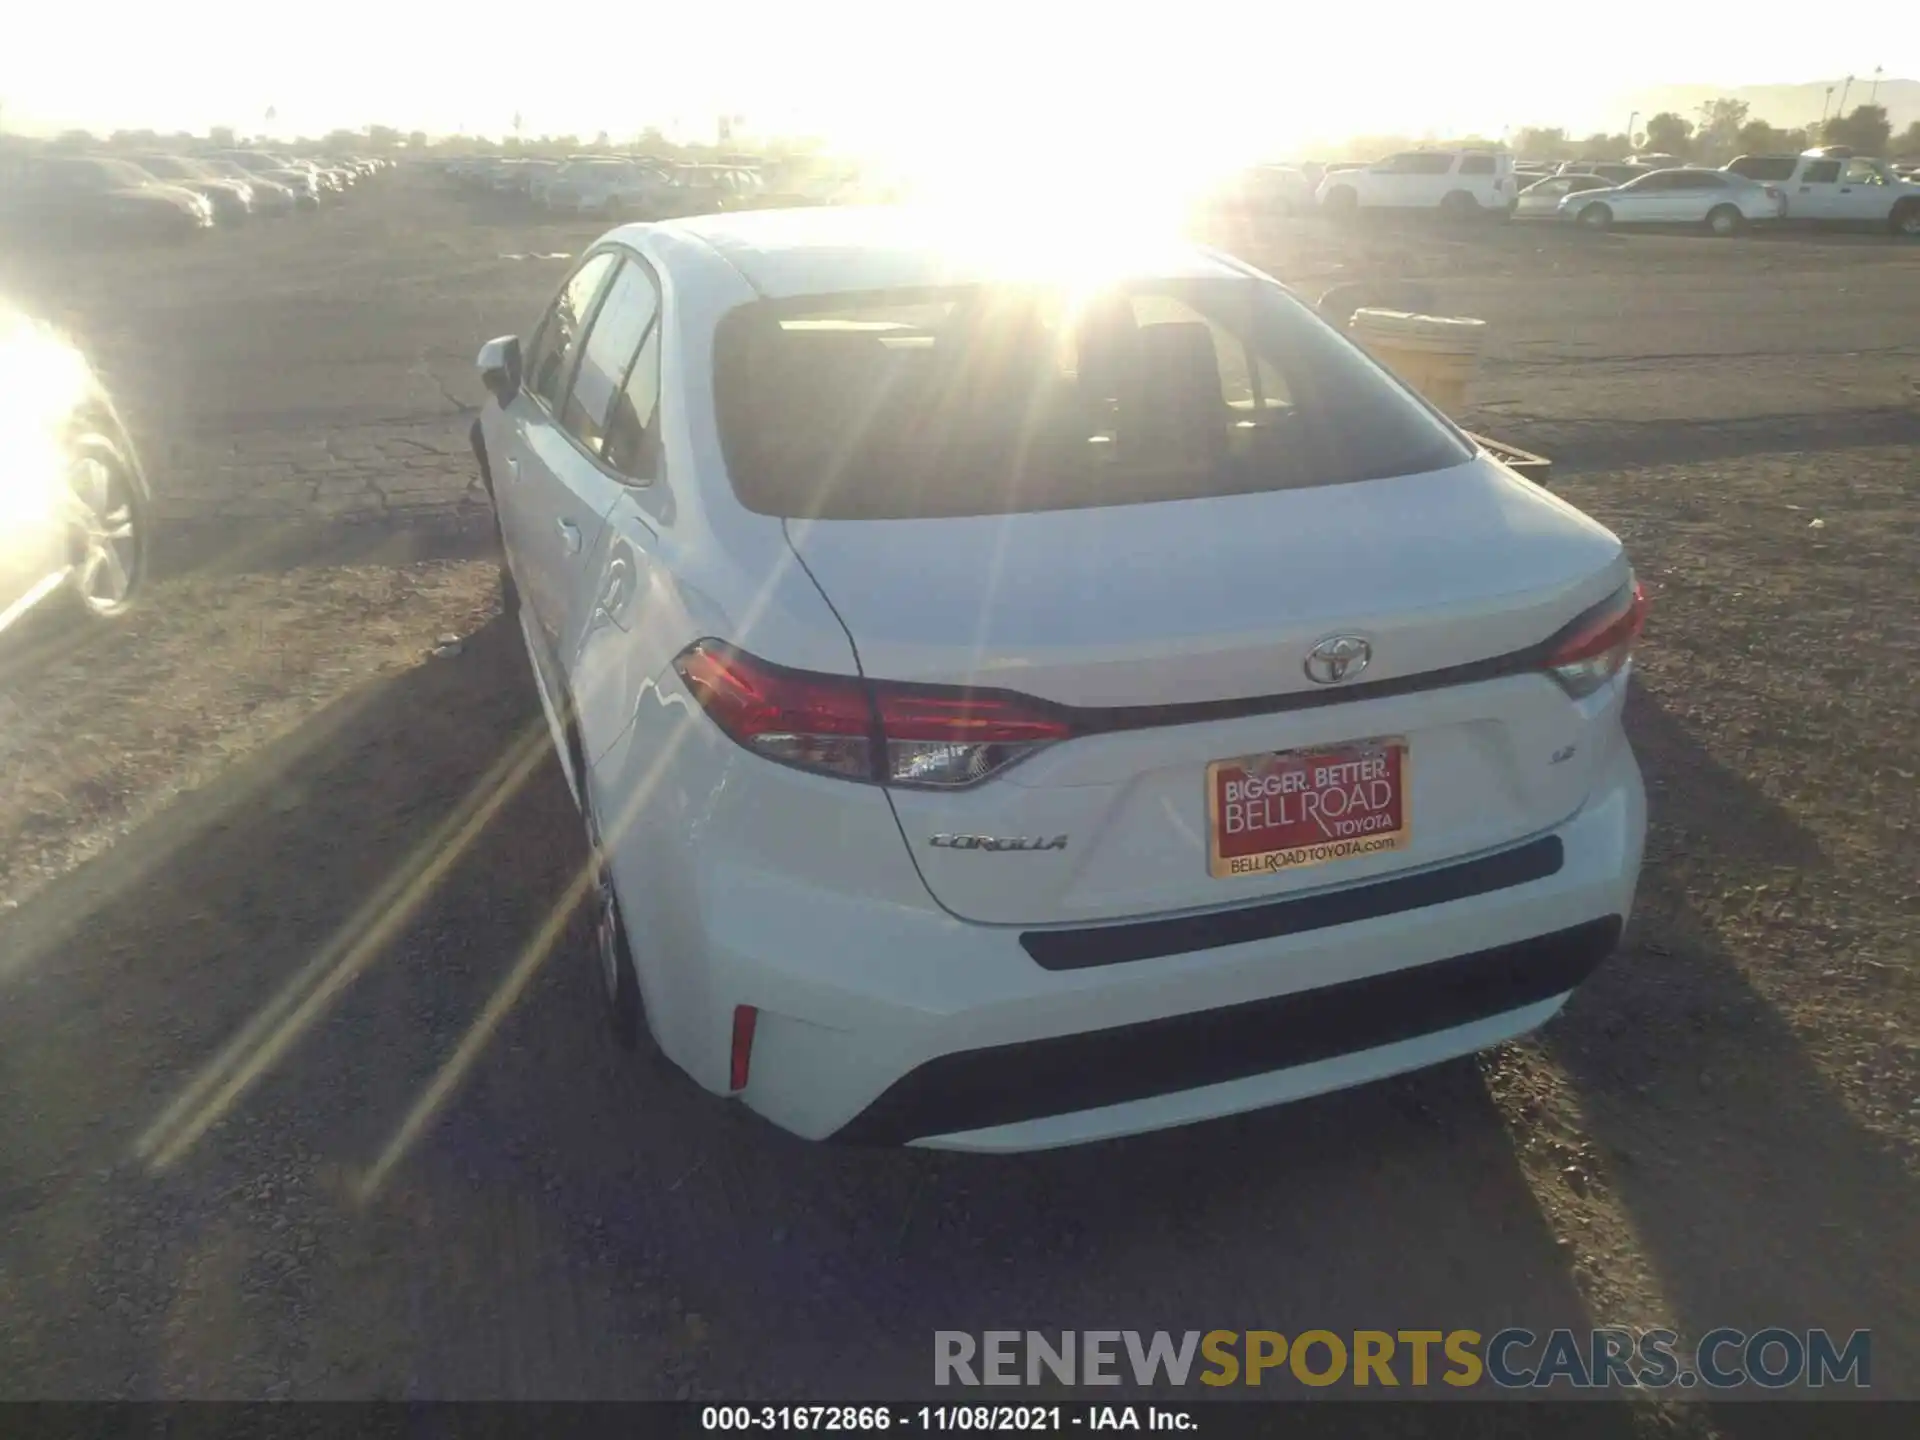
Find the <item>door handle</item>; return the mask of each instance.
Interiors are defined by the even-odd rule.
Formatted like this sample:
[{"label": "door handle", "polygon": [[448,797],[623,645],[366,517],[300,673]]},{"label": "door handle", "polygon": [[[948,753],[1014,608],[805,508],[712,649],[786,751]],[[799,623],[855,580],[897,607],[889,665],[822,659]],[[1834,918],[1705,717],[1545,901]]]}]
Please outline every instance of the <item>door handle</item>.
[{"label": "door handle", "polygon": [[578,526],[571,521],[563,518],[556,523],[565,552],[569,555],[578,555],[582,548],[582,535]]},{"label": "door handle", "polygon": [[509,480],[518,480],[520,473],[520,462],[518,457],[509,455],[506,460],[506,464]]}]

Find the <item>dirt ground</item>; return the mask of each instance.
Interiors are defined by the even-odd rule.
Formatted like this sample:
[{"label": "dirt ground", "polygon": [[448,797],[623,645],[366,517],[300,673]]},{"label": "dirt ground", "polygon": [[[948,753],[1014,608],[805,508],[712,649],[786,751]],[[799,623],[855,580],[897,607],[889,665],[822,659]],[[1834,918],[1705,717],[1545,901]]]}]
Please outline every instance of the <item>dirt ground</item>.
[{"label": "dirt ground", "polygon": [[[807,1146],[617,1052],[605,1036],[581,923],[558,906],[581,856],[515,634],[499,614],[464,435],[479,341],[528,326],[587,230],[539,224],[398,175],[331,213],[156,256],[7,257],[6,288],[69,322],[108,368],[145,447],[166,517],[162,576],[141,613],[77,646],[29,633],[0,653],[0,1397],[905,1398],[930,1393],[933,1330],[1670,1326],[1690,1342],[1717,1325],[1873,1331],[1873,1395],[1920,1398],[1920,843],[1920,579],[1920,248],[1851,240],[1569,236],[1520,228],[1479,236],[1281,234],[1256,257],[1302,290],[1372,276],[1425,276],[1450,310],[1492,320],[1495,335],[1470,424],[1556,457],[1556,489],[1623,535],[1655,602],[1628,718],[1652,791],[1653,829],[1637,912],[1622,949],[1540,1036],[1463,1063],[1277,1111],[1075,1151],[992,1159]],[[1644,1411],[1627,1425],[1748,1434],[1760,1411]]]}]

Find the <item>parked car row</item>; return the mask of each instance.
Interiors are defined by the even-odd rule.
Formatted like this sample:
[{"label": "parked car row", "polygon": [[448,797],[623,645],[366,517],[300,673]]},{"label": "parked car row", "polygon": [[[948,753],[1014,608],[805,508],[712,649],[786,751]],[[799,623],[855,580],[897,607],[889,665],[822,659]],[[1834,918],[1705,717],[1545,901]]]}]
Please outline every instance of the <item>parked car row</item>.
[{"label": "parked car row", "polygon": [[449,162],[445,172],[463,187],[480,192],[519,197],[554,214],[601,218],[656,219],[733,209],[771,202],[804,204],[813,196],[773,194],[757,166],[746,164],[692,163],[647,156],[594,153],[560,158],[472,157]]},{"label": "parked car row", "polygon": [[1370,164],[1306,162],[1256,167],[1242,172],[1210,195],[1208,205],[1256,216],[1286,216],[1317,208],[1336,220],[1364,211],[1428,213],[1455,219],[1555,219],[1597,229],[1643,224],[1701,226],[1721,236],[1780,221],[1880,226],[1905,236],[1920,237],[1920,181],[1887,161],[1854,155],[1842,147],[1828,147],[1801,155],[1743,156],[1718,169],[1689,165],[1672,156],[1648,153],[1613,161],[1524,161],[1503,150],[1471,147],[1429,147],[1391,155]]},{"label": "parked car row", "polygon": [[1567,162],[1552,175],[1530,167],[1516,170],[1524,182],[1514,210],[1518,216],[1559,219],[1598,229],[1634,224],[1701,225],[1718,234],[1734,234],[1752,224],[1792,223],[1884,227],[1899,235],[1920,238],[1920,183],[1885,160],[1855,155],[1844,147],[1824,147],[1799,154],[1742,155],[1718,169],[1659,163],[1672,157],[1640,156],[1618,163]]},{"label": "parked car row", "polygon": [[300,209],[316,209],[391,164],[386,160],[363,158],[313,160],[250,148],[189,154],[160,152],[129,154],[44,153],[22,157],[0,172],[0,228],[55,238],[180,238],[261,217],[283,216]]}]

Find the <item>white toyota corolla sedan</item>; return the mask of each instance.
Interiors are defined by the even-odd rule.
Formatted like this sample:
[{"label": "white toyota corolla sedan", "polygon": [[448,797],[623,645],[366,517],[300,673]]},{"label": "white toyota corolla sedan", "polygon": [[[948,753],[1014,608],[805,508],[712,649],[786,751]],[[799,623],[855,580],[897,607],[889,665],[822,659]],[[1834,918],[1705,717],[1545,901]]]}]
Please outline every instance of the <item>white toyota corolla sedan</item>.
[{"label": "white toyota corolla sedan", "polygon": [[1633,902],[1645,830],[1644,790],[1620,717],[1645,602],[1616,536],[1501,465],[1274,281],[1219,253],[1182,245],[1129,256],[951,228],[904,211],[825,208],[729,214],[615,229],[583,254],[530,338],[490,341],[479,363],[492,396],[473,434],[504,537],[504,580],[595,856],[601,963],[617,1035],[652,1041],[700,1084],[803,1136],[1007,1151],[1093,1140],[1266,1106],[1458,1057],[1540,1026],[1615,945]]}]

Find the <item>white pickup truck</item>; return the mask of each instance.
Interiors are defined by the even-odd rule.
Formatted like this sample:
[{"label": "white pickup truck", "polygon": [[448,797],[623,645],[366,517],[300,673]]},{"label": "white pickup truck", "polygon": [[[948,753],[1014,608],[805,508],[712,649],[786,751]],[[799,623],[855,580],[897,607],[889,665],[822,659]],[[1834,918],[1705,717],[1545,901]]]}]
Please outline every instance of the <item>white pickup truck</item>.
[{"label": "white pickup truck", "polygon": [[1920,239],[1920,183],[1902,178],[1889,162],[1826,148],[1795,156],[1758,155],[1737,157],[1725,169],[1777,187],[1786,197],[1788,222],[1884,226],[1901,235]]}]

